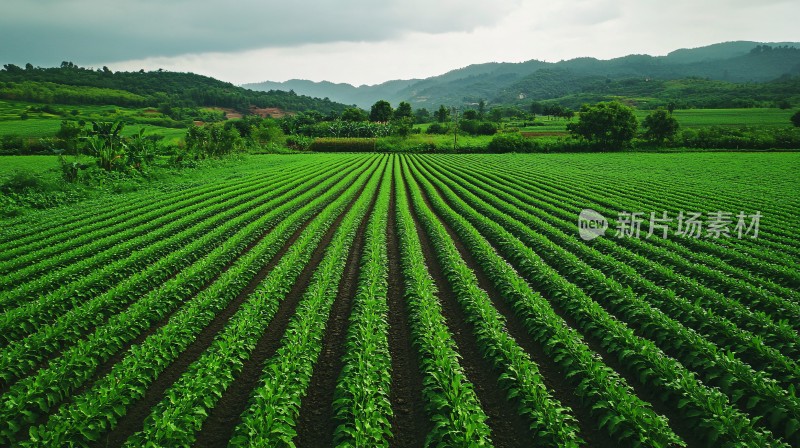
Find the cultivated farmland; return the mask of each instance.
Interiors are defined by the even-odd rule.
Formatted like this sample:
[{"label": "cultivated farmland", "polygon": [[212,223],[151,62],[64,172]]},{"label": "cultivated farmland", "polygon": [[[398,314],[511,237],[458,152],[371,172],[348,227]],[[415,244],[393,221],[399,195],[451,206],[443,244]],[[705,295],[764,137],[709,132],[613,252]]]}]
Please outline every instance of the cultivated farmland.
[{"label": "cultivated farmland", "polygon": [[[209,176],[192,184],[44,211],[5,224],[0,237],[0,445],[39,446],[485,446],[518,447],[709,446],[800,446],[800,238],[799,154],[624,154],[566,155],[395,155],[355,154],[248,157],[249,168],[237,175]],[[586,208],[607,221],[580,228],[578,218]]]}]

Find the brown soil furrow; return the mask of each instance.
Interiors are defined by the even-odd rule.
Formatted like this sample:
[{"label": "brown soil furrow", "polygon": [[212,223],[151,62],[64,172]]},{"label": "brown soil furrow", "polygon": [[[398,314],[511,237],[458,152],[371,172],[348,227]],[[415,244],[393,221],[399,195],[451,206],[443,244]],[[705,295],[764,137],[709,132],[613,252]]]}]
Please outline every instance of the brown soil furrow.
[{"label": "brown soil furrow", "polygon": [[332,405],[335,393],[337,380],[343,367],[342,358],[346,348],[346,340],[350,316],[359,281],[360,264],[365,242],[365,231],[376,202],[378,191],[372,198],[366,214],[360,222],[348,256],[345,269],[339,283],[337,296],[332,306],[325,328],[325,334],[322,341],[322,349],[314,366],[312,377],[305,395],[302,399],[296,426],[297,436],[293,442],[299,447],[313,447],[333,446],[333,434],[337,424]]},{"label": "brown soil furrow", "polygon": [[389,265],[388,282],[389,334],[388,339],[392,363],[390,399],[393,412],[392,429],[393,437],[390,441],[390,448],[406,448],[423,446],[426,437],[432,428],[432,424],[425,411],[423,400],[423,380],[416,351],[413,346],[407,308],[403,293],[404,288],[400,263],[399,238],[397,234],[396,211],[396,186],[393,175],[393,182],[390,200],[387,230],[388,258]]},{"label": "brown soil furrow", "polygon": [[[473,332],[473,326],[467,322],[465,314],[460,306],[450,283],[447,279],[440,264],[429,236],[424,230],[417,216],[413,213],[413,218],[417,232],[421,241],[426,264],[435,282],[445,318],[458,348],[458,352],[461,356],[460,361],[468,380],[472,383],[482,407],[488,417],[487,422],[491,430],[492,443],[497,447],[529,447],[532,439],[528,425],[524,418],[517,413],[515,404],[507,399],[505,392],[500,387],[499,373],[482,357],[477,340]],[[411,197],[410,188],[406,182],[409,199]]]},{"label": "brown soil furrow", "polygon": [[[212,343],[215,337],[251,294],[275,266],[313,219],[312,217],[297,230],[266,265],[258,271],[256,275],[247,285],[210,323],[167,369],[162,372],[150,386],[143,397],[133,405],[99,446],[121,446],[131,435],[142,429],[144,420],[149,414],[151,410],[163,397],[165,391],[177,381],[190,365],[199,358]],[[168,322],[170,318],[165,318],[138,338],[141,342]],[[265,232],[255,241],[247,247],[240,257],[252,249],[269,232]],[[119,358],[115,363],[106,363],[109,371],[127,351],[122,351],[118,353]],[[203,287],[204,289],[215,282],[221,273]],[[231,266],[227,265],[225,271]]]},{"label": "brown soil furrow", "polygon": [[[40,415],[36,422],[31,426],[36,426],[45,423],[50,416],[58,413],[61,407],[68,405],[72,402],[72,398],[79,395],[92,388],[96,382],[111,372],[114,366],[122,360],[127,355],[130,348],[141,343],[150,336],[154,334],[162,327],[168,323],[170,319],[182,306],[177,306],[157,322],[141,333],[135,338],[123,345],[124,346],[98,367],[92,377],[63,400],[51,409],[48,413]],[[266,229],[265,232],[249,244],[217,274],[215,275],[199,289],[197,293],[191,296],[187,301],[206,290],[211,285],[239,259],[248,252],[270,232]],[[102,443],[96,443],[95,446],[115,446],[120,445],[126,439],[121,439],[120,443],[113,445],[105,439],[110,440],[111,434],[119,430],[121,431],[120,427],[127,421],[132,418],[132,413],[136,410],[138,405],[136,405],[126,415],[112,432],[108,434]],[[278,255],[281,256],[289,246],[288,242],[285,247],[281,249]],[[299,235],[300,229],[296,234],[291,237],[290,242]],[[47,360],[45,365],[49,364],[50,360],[56,359],[56,355]],[[174,367],[174,362],[162,375]],[[200,341],[196,340],[187,350],[191,348]],[[230,304],[232,305],[240,299],[238,297]],[[177,378],[176,376],[167,386],[171,385]],[[148,399],[147,393],[142,399]],[[27,428],[23,428],[23,432],[27,432]],[[200,356],[198,352],[195,357]],[[307,223],[301,227],[306,227]],[[145,414],[142,419],[147,415]]]},{"label": "brown soil furrow", "polygon": [[[574,386],[566,377],[567,372],[546,354],[542,345],[534,340],[528,333],[522,321],[516,317],[512,308],[497,289],[449,224],[442,219],[437,215],[459,252],[462,258],[477,277],[480,287],[488,293],[493,305],[506,319],[505,329],[529,355],[538,368],[543,377],[544,382],[555,399],[559,400],[562,404],[571,408],[578,422],[581,437],[587,442],[587,446],[605,447],[614,446],[615,443],[606,432],[599,429],[595,426],[595,420],[591,415],[591,409],[587,408],[574,393]],[[433,211],[429,198],[423,190],[423,197],[427,206]],[[441,191],[435,186],[437,193],[441,195]]]},{"label": "brown soil furrow", "polygon": [[[251,392],[258,384],[263,373],[263,367],[266,360],[271,357],[280,346],[283,335],[317,267],[323,258],[325,251],[342,220],[355,202],[354,198],[337,218],[325,234],[292,288],[280,304],[278,310],[238,375],[225,391],[210,412],[196,438],[195,447],[211,447],[226,446],[249,401]],[[362,194],[366,184],[361,187],[358,195]]]},{"label": "brown soil furrow", "polygon": [[[110,372],[111,368],[125,356],[130,347],[141,343],[145,339],[167,323],[173,314],[181,307],[177,306],[147,330],[126,344],[114,355],[108,360],[100,365],[91,379],[70,396],[76,396],[84,391],[98,379]],[[244,254],[248,252],[270,232],[272,226],[268,229],[264,229],[263,233],[250,243],[228,263],[224,267],[220,272],[202,286],[197,292],[200,293],[213,283],[225,272]],[[64,352],[69,349],[72,344],[63,346],[46,357],[31,371],[37,371],[48,367],[52,360],[56,359]],[[160,286],[160,285],[151,285],[141,290],[138,296],[143,297],[148,293]],[[167,276],[161,285],[173,279],[181,272],[175,271]],[[115,314],[124,313],[136,300],[132,300]],[[5,393],[11,384],[0,384],[0,393]],[[105,325],[112,316],[108,315],[95,328]],[[308,187],[313,188],[323,181],[321,180]],[[290,197],[295,198],[299,192]],[[195,262],[203,258],[199,257]]]},{"label": "brown soil furrow", "polygon": [[[528,282],[529,286],[549,302],[555,313],[564,320],[569,327],[577,330],[582,336],[586,344],[594,353],[598,354],[604,363],[622,377],[632,388],[636,396],[643,401],[650,403],[654,411],[668,418],[670,427],[689,447],[702,446],[693,429],[680,415],[673,406],[662,402],[657,392],[639,382],[637,377],[629,373],[627,367],[619,362],[615,356],[609,354],[602,345],[601,341],[592,335],[584,333],[576,321],[562,308],[558,306],[556,302],[550,299],[546,291],[538,290],[535,284]],[[572,406],[571,401],[561,401],[572,408],[581,423],[581,431],[585,430],[583,421],[587,418],[580,414],[577,406]],[[597,434],[597,440],[602,440],[604,436],[594,429],[584,434],[588,437],[587,442],[595,440],[594,434]],[[528,351],[528,346],[521,344],[526,338],[516,338],[518,342]],[[553,368],[552,375],[559,379],[558,368]],[[551,375],[549,370],[542,372],[547,380]],[[570,386],[565,377],[563,381],[568,392]],[[509,315],[498,305],[499,309],[508,319]],[[566,394],[559,393],[556,398],[566,398]],[[548,387],[553,387],[558,385],[547,382]],[[530,356],[534,357],[534,353],[529,351]],[[507,321],[512,322],[517,319],[510,319]],[[505,309],[513,313],[509,307]],[[510,325],[506,328],[511,331]],[[540,364],[540,369],[545,364]],[[533,359],[538,362],[538,358]]]}]

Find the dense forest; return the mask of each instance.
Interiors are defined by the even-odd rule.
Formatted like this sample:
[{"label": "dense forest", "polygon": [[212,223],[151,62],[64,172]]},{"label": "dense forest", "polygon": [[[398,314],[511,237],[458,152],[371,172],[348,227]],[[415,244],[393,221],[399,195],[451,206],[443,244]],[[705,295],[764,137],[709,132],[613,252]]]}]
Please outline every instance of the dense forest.
[{"label": "dense forest", "polygon": [[246,113],[251,106],[261,108],[278,108],[288,111],[316,110],[322,113],[341,112],[348,106],[325,99],[319,99],[296,94],[292,91],[253,91],[202,75],[164,71],[113,72],[106,67],[97,70],[78,66],[70,62],[63,62],[59,67],[50,68],[34,67],[30,64],[22,67],[7,63],[0,72],[0,98],[45,103],[72,104],[111,104],[134,107],[164,105],[172,107],[189,107],[206,106],[231,108]]}]

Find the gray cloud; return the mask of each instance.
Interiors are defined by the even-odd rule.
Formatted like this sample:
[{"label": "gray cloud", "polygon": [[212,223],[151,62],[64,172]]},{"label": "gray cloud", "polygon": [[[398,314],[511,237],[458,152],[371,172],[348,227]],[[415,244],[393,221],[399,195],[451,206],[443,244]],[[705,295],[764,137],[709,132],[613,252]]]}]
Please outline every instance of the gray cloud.
[{"label": "gray cloud", "polygon": [[520,4],[522,0],[466,1],[387,0],[379,1],[354,0],[320,1],[303,0],[285,1],[244,0],[234,1],[202,0],[137,0],[122,2],[111,0],[4,0],[3,13],[0,17],[0,62],[31,62],[35,64],[54,64],[66,59],[77,62],[118,61],[157,56],[173,56],[192,53],[231,52],[260,48],[293,46],[312,43],[348,41],[353,42],[371,42],[391,39],[411,32],[440,33],[471,30],[496,23]]}]

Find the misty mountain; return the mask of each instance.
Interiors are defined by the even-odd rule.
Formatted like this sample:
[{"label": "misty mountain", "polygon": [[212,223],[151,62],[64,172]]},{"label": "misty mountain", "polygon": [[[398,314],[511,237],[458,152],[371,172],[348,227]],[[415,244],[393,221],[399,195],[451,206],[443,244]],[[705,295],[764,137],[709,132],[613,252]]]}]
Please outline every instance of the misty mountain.
[{"label": "misty mountain", "polygon": [[[609,60],[602,60],[586,57],[552,63],[535,60],[518,63],[501,63],[495,62],[472,65],[426,79],[396,80],[370,86],[358,86],[301,80],[245,84],[245,88],[265,91],[276,90],[293,91],[297,94],[329,99],[336,102],[368,108],[377,100],[384,99],[396,104],[406,100],[416,107],[437,108],[440,104],[453,105],[474,104],[482,99],[491,104],[511,104],[536,100],[551,100],[587,92],[589,88],[604,90],[623,81],[658,81],[700,78],[709,81],[723,81],[729,83],[765,83],[782,77],[800,75],[800,43],[765,43],[738,41],[715,44],[699,48],[675,50],[665,56],[631,55]],[[651,88],[657,86],[657,82],[650,84]]]}]

